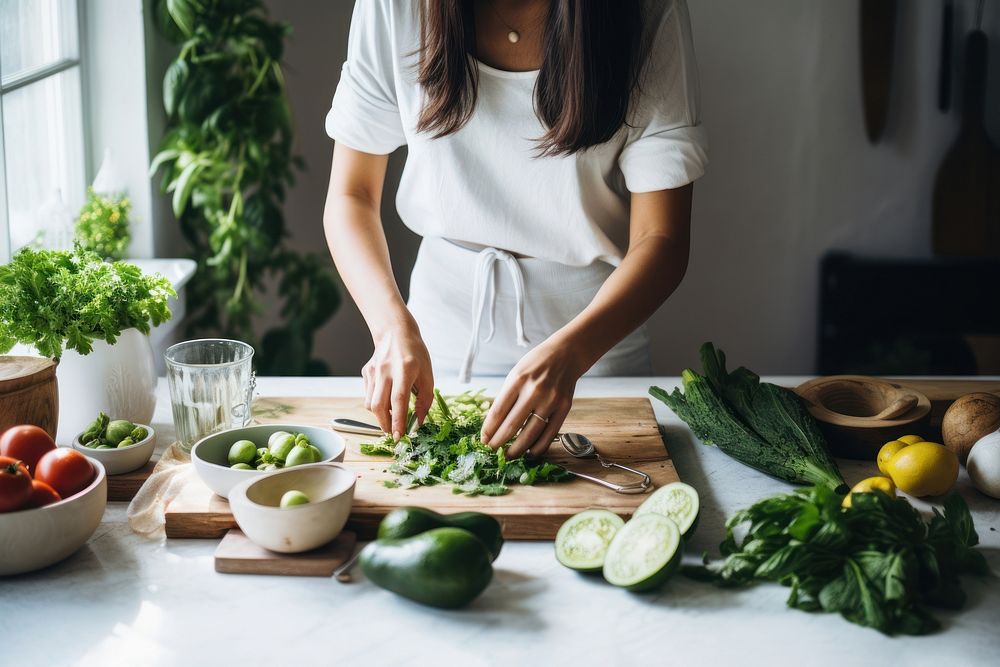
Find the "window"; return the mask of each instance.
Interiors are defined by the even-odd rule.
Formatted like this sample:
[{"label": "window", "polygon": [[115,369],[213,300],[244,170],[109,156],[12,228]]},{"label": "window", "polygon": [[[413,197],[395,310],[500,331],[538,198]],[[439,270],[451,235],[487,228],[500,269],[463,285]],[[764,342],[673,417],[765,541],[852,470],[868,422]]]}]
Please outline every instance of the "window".
[{"label": "window", "polygon": [[80,8],[77,0],[0,0],[0,261],[6,261],[17,248],[30,243],[53,248],[65,248],[71,244],[73,218],[85,200],[86,158],[82,94]]}]

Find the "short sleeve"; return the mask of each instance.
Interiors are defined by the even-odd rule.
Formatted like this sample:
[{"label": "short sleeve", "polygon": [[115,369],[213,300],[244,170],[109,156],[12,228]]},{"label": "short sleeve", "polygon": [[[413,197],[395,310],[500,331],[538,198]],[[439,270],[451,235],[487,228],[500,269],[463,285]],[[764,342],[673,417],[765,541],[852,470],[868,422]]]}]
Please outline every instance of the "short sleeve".
[{"label": "short sleeve", "polygon": [[389,154],[406,142],[397,102],[394,73],[395,58],[390,0],[356,0],[351,23],[347,56],[325,125],[327,134],[336,141],[360,151],[375,154]]},{"label": "short sleeve", "polygon": [[662,12],[659,17],[646,17],[655,21],[639,80],[639,89],[625,145],[619,157],[619,164],[628,190],[634,193],[676,188],[692,182],[704,174],[707,163],[707,138],[699,118],[699,85],[688,11],[684,0],[671,0],[666,2],[646,3],[655,13]]}]

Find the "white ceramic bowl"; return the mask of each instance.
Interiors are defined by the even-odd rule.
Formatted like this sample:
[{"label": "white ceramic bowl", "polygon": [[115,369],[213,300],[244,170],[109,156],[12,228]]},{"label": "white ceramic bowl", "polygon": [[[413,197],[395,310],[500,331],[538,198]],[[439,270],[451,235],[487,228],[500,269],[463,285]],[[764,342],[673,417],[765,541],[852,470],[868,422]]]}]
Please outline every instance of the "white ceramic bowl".
[{"label": "white ceramic bowl", "polygon": [[64,500],[42,507],[0,514],[0,576],[25,573],[51,565],[68,557],[82,546],[92,535],[101,521],[107,502],[107,477],[103,466],[97,460],[89,460],[95,471],[94,479],[86,489]]},{"label": "white ceramic bowl", "polygon": [[251,426],[227,430],[207,436],[199,441],[192,447],[191,456],[195,471],[205,484],[221,497],[226,498],[233,487],[249,478],[265,475],[265,471],[232,469],[228,463],[228,453],[233,443],[243,439],[252,441],[259,447],[267,446],[269,436],[278,431],[305,434],[313,445],[321,451],[321,462],[342,461],[345,453],[345,442],[341,436],[327,428],[290,424],[269,424]]},{"label": "white ceramic bowl", "polygon": [[[349,516],[353,501],[356,476],[354,472],[335,464],[321,463],[298,466],[266,474],[260,477],[244,481],[230,491],[229,501],[236,522],[247,537],[260,546],[280,553],[297,553],[317,548],[333,540],[342,530]],[[285,492],[293,489],[301,491],[310,499],[309,503],[286,508],[280,508],[280,499]]]},{"label": "white ceramic bowl", "polygon": [[72,447],[85,455],[102,463],[108,475],[118,475],[136,470],[144,466],[150,459],[155,448],[155,432],[152,427],[142,424],[135,424],[148,430],[148,436],[143,440],[130,446],[120,449],[94,449],[86,446],[79,440],[82,433],[77,435],[73,440]]}]

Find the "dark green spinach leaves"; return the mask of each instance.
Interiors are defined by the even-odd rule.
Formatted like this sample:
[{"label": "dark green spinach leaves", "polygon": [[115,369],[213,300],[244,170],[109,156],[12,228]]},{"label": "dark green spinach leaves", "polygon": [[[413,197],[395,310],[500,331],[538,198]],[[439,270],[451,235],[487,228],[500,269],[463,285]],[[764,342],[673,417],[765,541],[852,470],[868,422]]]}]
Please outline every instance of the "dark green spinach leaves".
[{"label": "dark green spinach leaves", "polygon": [[[841,509],[842,496],[822,485],[768,498],[736,513],[727,523],[727,534],[720,547],[723,560],[684,570],[689,576],[724,586],[740,586],[762,581],[773,581],[791,588],[788,605],[802,610],[840,613],[848,621],[889,634],[926,634],[940,627],[930,607],[961,609],[966,599],[958,576],[966,573],[985,574],[988,570],[983,554],[973,548],[979,541],[965,500],[955,493],[945,500],[943,513],[936,510],[927,522],[906,499],[889,497],[881,492],[854,494],[851,508]],[[734,531],[747,524],[747,534],[738,540]]]}]

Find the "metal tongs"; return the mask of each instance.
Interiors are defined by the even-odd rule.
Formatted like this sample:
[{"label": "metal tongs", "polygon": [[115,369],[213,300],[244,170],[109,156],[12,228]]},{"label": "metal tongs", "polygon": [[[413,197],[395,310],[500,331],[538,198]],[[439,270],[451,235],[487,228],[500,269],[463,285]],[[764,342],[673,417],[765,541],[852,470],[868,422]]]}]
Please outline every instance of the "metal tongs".
[{"label": "metal tongs", "polygon": [[559,435],[559,440],[565,450],[575,458],[595,458],[604,469],[617,468],[637,476],[642,480],[632,484],[622,485],[615,484],[602,479],[567,469],[571,475],[611,489],[618,493],[627,494],[637,494],[646,492],[651,485],[651,478],[646,474],[629,467],[603,459],[597,451],[592,441],[584,435],[576,433],[564,433]]}]

